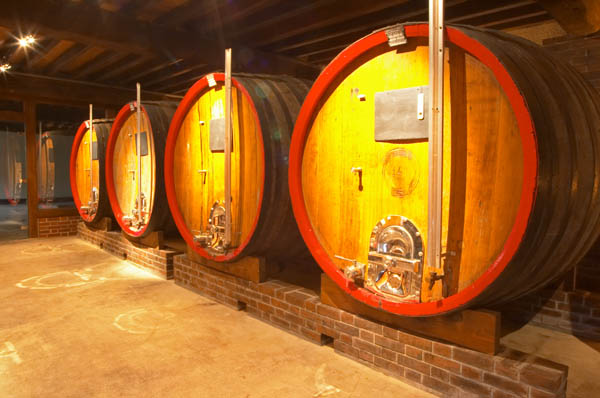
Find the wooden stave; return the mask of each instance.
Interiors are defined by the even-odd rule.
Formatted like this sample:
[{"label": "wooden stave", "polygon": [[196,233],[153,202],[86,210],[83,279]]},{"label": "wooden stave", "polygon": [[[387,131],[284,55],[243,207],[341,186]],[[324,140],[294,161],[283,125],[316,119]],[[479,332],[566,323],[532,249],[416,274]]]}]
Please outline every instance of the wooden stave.
[{"label": "wooden stave", "polygon": [[[289,77],[270,77],[262,76],[258,78],[241,75],[233,76],[244,86],[250,95],[257,111],[263,136],[265,163],[264,189],[261,209],[256,228],[249,243],[240,255],[265,255],[272,258],[307,257],[308,253],[301,237],[291,209],[291,204],[289,196],[287,162],[276,162],[281,159],[279,155],[287,156],[294,122],[304,98],[309,88],[305,81]],[[277,105],[281,107],[280,111],[285,114],[285,123],[272,114],[272,108]],[[272,137],[274,130],[288,132],[278,144]],[[272,96],[263,97],[256,94],[261,90],[268,89],[278,100],[266,100]],[[285,95],[280,90],[290,89],[289,94]]]},{"label": "wooden stave", "polygon": [[[506,294],[500,290],[497,292],[499,283],[494,283],[489,285],[487,289],[476,297],[448,311],[448,310],[438,312],[432,311],[423,314],[407,313],[401,315],[416,316],[426,316],[437,315],[441,313],[454,311],[463,308],[467,306],[482,305],[501,302],[502,301],[508,301],[514,298],[529,292],[531,287],[520,289],[514,289]],[[381,307],[381,301],[368,296],[375,296],[369,293],[356,293],[356,287],[353,287],[352,282],[346,280],[347,284],[344,289],[348,293],[352,294],[356,298],[370,305],[377,305]],[[513,266],[509,264],[504,271],[500,275],[505,284],[507,281],[509,285],[514,282],[514,278],[523,275],[519,273],[517,267]],[[294,187],[295,193],[293,190],[292,195],[296,194],[294,199],[298,201],[295,205],[294,209],[295,215],[298,207],[298,210],[302,205],[303,207],[301,195],[302,189]],[[302,228],[303,236],[309,236],[311,240],[317,241],[319,240],[312,232],[310,226],[303,222]],[[541,174],[546,175],[552,175],[552,170],[557,170],[557,164],[550,164],[547,163],[542,166]],[[470,27],[451,25],[456,29],[461,31],[468,36],[472,36],[475,29],[470,30]],[[598,234],[596,231],[589,233],[591,234],[586,241],[586,244],[582,247],[589,247],[594,241]],[[321,266],[318,256],[326,256],[325,252],[318,248],[311,251],[320,264]],[[584,252],[579,254],[574,254],[571,259],[571,263],[559,268],[565,269],[574,264],[575,259],[583,255]],[[579,76],[577,78],[569,79],[577,83],[582,86],[586,86],[586,84],[582,78],[575,72],[575,76]],[[556,198],[553,202],[553,206],[560,206],[563,202],[572,203],[573,201],[569,199],[565,200],[563,198],[562,202],[558,200]],[[517,251],[514,257],[519,256],[524,257],[525,250],[523,250],[523,244]],[[529,286],[537,286],[541,283],[539,279],[529,280]],[[594,110],[597,115],[598,113],[598,101],[595,101],[595,104],[589,107],[590,110]],[[546,158],[555,159],[547,154],[552,152],[552,148],[544,148]],[[547,223],[539,223],[538,228],[542,230],[549,225]],[[547,208],[538,206],[537,209],[538,214],[542,210],[547,210]],[[300,181],[300,183],[294,182],[296,185],[300,186],[301,184],[301,178],[296,177],[296,181]],[[542,118],[541,120],[538,120],[538,124],[542,124],[546,120]],[[290,178],[293,178],[294,170],[290,170]],[[588,231],[594,229],[590,227],[591,223],[588,227],[583,229]],[[335,73],[336,69],[332,68],[335,72],[331,72],[326,70],[322,73]],[[302,144],[298,144],[295,149],[303,148]],[[551,189],[546,189],[546,192],[552,194],[553,190]],[[598,162],[597,156],[594,163],[597,168]],[[590,95],[591,91],[587,86],[586,90]],[[413,25],[423,25],[421,24],[407,24],[404,26]],[[590,147],[598,148],[599,147],[595,144]],[[520,279],[527,281],[527,277],[523,277]],[[544,282],[549,282],[551,278],[544,280]],[[585,196],[585,194],[579,192],[580,196]],[[540,259],[539,264],[543,265],[544,264]],[[501,281],[500,276],[495,280]],[[510,57],[505,60],[510,62]],[[504,64],[504,59],[499,60]],[[305,214],[300,214],[303,219]],[[598,211],[598,205],[594,208]],[[558,167],[558,170],[563,171],[560,167]],[[597,226],[598,222],[596,221],[594,225]],[[570,158],[570,154],[568,154],[567,158]],[[584,217],[584,221],[589,220]],[[528,81],[525,77],[524,82]],[[301,160],[301,151],[299,157]],[[538,204],[543,201],[537,201]],[[560,220],[564,223],[566,220]],[[559,276],[554,273],[553,276]],[[339,68],[338,64],[335,68]],[[518,69],[515,73],[519,73]],[[577,236],[577,234],[573,234],[573,236]],[[335,281],[340,285],[339,281]],[[531,272],[530,274],[526,276],[531,276]],[[596,135],[594,138],[598,138]],[[563,175],[561,178],[565,178]],[[543,222],[544,218],[541,219]],[[576,205],[577,200],[575,200]],[[529,225],[527,229],[529,230]]]},{"label": "wooden stave", "polygon": [[[505,298],[515,295],[506,286],[516,287],[531,277],[536,277],[531,271],[535,264],[539,263],[540,251],[539,246],[550,243],[546,238],[548,230],[562,230],[563,217],[553,217],[556,213],[561,213],[559,203],[570,201],[565,197],[559,197],[563,192],[557,188],[565,183],[557,182],[557,178],[565,178],[566,173],[560,173],[554,178],[561,169],[560,162],[569,165],[570,161],[560,160],[560,156],[571,156],[567,151],[559,151],[556,162],[538,161],[537,190],[535,203],[540,203],[540,198],[544,198],[547,205],[540,207],[534,205],[530,213],[527,230],[522,238],[519,249],[502,274],[474,302],[486,304],[502,293]],[[530,80],[536,80],[538,76],[527,76],[524,69],[508,55],[505,47],[499,48],[488,41],[485,46],[490,48],[508,70],[523,96],[523,91],[529,92],[524,97],[528,97],[526,101],[533,120],[537,137],[538,156],[543,159],[551,159],[555,157],[558,144],[553,134],[540,140],[539,134],[552,129],[548,119],[539,117],[544,114],[544,105],[536,96],[531,94],[537,89],[548,89],[541,81],[535,85]],[[515,265],[523,261],[525,256],[529,257],[523,272],[513,272]],[[519,261],[514,261],[520,254],[524,258]],[[520,61],[525,66],[527,58]],[[478,41],[486,41],[485,37],[481,37]],[[554,99],[550,94],[548,102]],[[539,184],[542,180],[546,184]],[[514,47],[509,51],[515,51]]]},{"label": "wooden stave", "polygon": [[[600,104],[578,72],[566,65],[555,60],[542,49],[526,41],[498,32],[477,30],[506,40],[511,41],[522,50],[517,56],[513,53],[502,59],[506,63],[511,62],[519,68],[524,69],[526,64],[538,72],[542,84],[546,84],[550,90],[555,92],[553,96],[541,96],[542,113],[534,116],[537,126],[557,115],[548,111],[548,102],[560,98],[556,105],[565,105],[571,108],[569,112],[558,113],[566,125],[565,130],[556,129],[556,122],[551,129],[536,129],[540,135],[551,132],[563,134],[568,141],[568,146],[554,144],[548,151],[540,151],[542,159],[539,164],[551,164],[553,174],[557,173],[570,183],[559,183],[549,192],[541,195],[535,206],[548,210],[546,199],[563,188],[566,197],[551,200],[555,208],[550,219],[560,221],[556,239],[550,240],[547,228],[531,223],[531,229],[537,228],[538,232],[528,231],[523,241],[523,246],[511,262],[514,272],[506,271],[496,284],[501,287],[495,296],[492,285],[489,291],[490,298],[480,297],[482,303],[492,303],[507,302],[529,293],[536,288],[559,277],[583,257],[597,238],[600,212],[597,190],[592,187],[597,186],[600,169],[598,151],[598,136],[590,132],[599,130]],[[501,288],[506,282],[518,288],[511,295]],[[559,163],[560,155],[569,157],[567,169]],[[564,190],[575,179],[579,180],[576,190]],[[528,74],[520,82],[523,86],[530,82],[534,74]],[[545,186],[544,182],[552,177],[540,175],[538,187]],[[525,240],[537,233],[538,238],[530,243]],[[527,98],[529,103],[538,98],[530,93]],[[546,142],[547,136],[540,136],[538,143]],[[533,222],[543,219],[532,213]],[[569,94],[561,96],[558,89],[564,90]],[[583,187],[582,180],[587,180],[587,190]],[[588,176],[583,175],[589,170],[596,170]],[[533,87],[534,92],[540,88],[539,84]],[[588,113],[582,111],[583,106],[588,108]],[[580,123],[585,123],[580,129],[576,126]],[[519,282],[515,283],[515,276],[519,276]],[[560,231],[569,232],[560,235]],[[566,253],[560,253],[562,247]],[[577,221],[574,216],[574,212],[578,217]],[[589,114],[597,116],[589,118]]]},{"label": "wooden stave", "polygon": [[[205,90],[209,89],[207,79],[210,75],[222,82],[224,78],[223,74],[218,73],[205,76],[194,84],[183,98],[170,126],[166,152],[166,168],[165,179],[167,186],[167,195],[170,207],[180,233],[190,248],[201,256],[217,262],[231,262],[246,256],[256,256],[267,257],[275,260],[295,258],[308,258],[310,255],[301,238],[289,202],[289,193],[287,181],[287,162],[283,173],[285,181],[280,177],[277,181],[277,186],[270,187],[266,194],[261,195],[260,211],[256,218],[255,224],[248,241],[235,250],[224,255],[215,256],[192,243],[192,235],[180,210],[174,183],[173,156],[179,131],[188,112]],[[252,86],[252,79],[268,80],[284,85],[289,85],[290,93],[299,102],[298,109],[300,108],[302,101],[309,89],[309,82],[288,76],[277,76],[257,74],[249,74],[235,73],[232,78],[234,84],[247,93],[255,111],[261,131],[269,125],[263,125],[266,115],[258,109],[259,99],[266,96],[252,95],[248,89],[242,84],[242,80]],[[285,219],[290,220],[286,227],[288,231],[278,231],[274,228],[270,228],[269,223],[273,221],[273,216],[265,216],[265,204],[269,202],[266,198],[269,194],[273,198],[278,196],[288,201],[279,204],[278,209]],[[263,240],[263,242],[280,242],[277,244],[268,243],[261,247],[259,235],[268,235],[265,233],[256,234],[258,229],[263,230],[269,230],[280,240]],[[262,132],[261,136],[263,140],[263,151],[267,152],[265,142],[270,136]],[[265,177],[268,171],[269,160],[265,160]],[[289,144],[281,152],[289,155]],[[291,137],[292,127],[284,133]],[[264,106],[270,106],[269,101],[264,101]],[[290,118],[295,121],[297,113]]]},{"label": "wooden stave", "polygon": [[111,130],[107,146],[107,161],[111,165],[105,169],[105,179],[110,205],[117,222],[128,238],[145,238],[154,232],[161,231],[171,235],[176,229],[166,198],[164,175],[164,154],[169,125],[177,106],[177,102],[167,101],[142,101],[142,110],[147,116],[155,148],[149,146],[148,151],[154,149],[154,163],[156,174],[154,189],[154,199],[148,223],[139,231],[133,231],[116,215],[122,213],[118,201],[118,194],[115,189],[113,174],[114,168],[120,166],[113,164],[113,153],[118,135],[122,132],[121,128],[123,124],[135,111],[135,102],[128,103],[121,110],[117,116]]},{"label": "wooden stave", "polygon": [[[100,181],[98,195],[98,209],[93,218],[89,220],[81,210],[81,204],[77,188],[75,167],[78,149],[84,134],[87,129],[86,125],[87,121],[81,124],[76,135],[71,152],[70,165],[70,176],[71,188],[75,205],[79,213],[86,225],[93,227],[97,227],[101,223],[104,218],[114,218],[111,209],[104,179],[100,177]],[[105,154],[108,138],[113,121],[112,119],[93,119],[98,145],[98,152],[99,170],[100,176],[103,176],[105,167]]]}]

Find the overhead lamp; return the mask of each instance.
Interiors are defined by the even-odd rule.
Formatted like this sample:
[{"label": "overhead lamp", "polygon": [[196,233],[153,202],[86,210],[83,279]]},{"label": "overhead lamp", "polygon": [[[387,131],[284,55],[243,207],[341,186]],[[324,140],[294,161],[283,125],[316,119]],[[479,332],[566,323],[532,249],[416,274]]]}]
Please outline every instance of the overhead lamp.
[{"label": "overhead lamp", "polygon": [[11,69],[12,66],[8,63],[4,63],[0,64],[0,72],[3,73],[4,73]]},{"label": "overhead lamp", "polygon": [[36,40],[34,36],[32,35],[28,35],[17,40],[20,47],[28,47],[35,43]]}]

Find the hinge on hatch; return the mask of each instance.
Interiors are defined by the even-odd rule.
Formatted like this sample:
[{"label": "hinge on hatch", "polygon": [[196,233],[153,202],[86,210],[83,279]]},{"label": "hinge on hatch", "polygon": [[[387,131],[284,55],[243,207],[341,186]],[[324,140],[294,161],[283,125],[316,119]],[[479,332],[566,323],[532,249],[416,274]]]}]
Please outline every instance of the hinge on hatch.
[{"label": "hinge on hatch", "polygon": [[388,39],[388,43],[390,47],[394,47],[405,44],[407,43],[407,39],[405,33],[404,25],[399,24],[388,28],[384,31]]}]

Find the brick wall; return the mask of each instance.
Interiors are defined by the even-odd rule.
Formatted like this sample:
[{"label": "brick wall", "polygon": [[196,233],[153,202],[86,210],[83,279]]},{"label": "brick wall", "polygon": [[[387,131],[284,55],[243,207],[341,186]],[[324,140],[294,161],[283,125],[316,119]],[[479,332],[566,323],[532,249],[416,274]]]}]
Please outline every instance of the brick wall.
[{"label": "brick wall", "polygon": [[441,396],[509,398],[514,397],[548,398],[565,396],[568,368],[521,352],[505,349],[496,357],[409,334],[323,304],[313,291],[280,281],[273,281],[257,284],[208,268],[190,260],[184,255],[176,255],[173,260],[175,284],[188,288],[222,303],[247,311],[250,315],[316,343],[321,344],[331,343],[337,352],[412,384]]},{"label": "brick wall", "polygon": [[568,292],[559,287],[544,289],[524,297],[514,302],[499,308],[503,317],[522,323],[528,323],[556,330],[584,338],[600,340],[600,294],[587,291],[579,290]]},{"label": "brick wall", "polygon": [[77,226],[81,219],[79,216],[64,216],[62,217],[38,218],[38,237],[47,237],[70,236],[77,235]]},{"label": "brick wall", "polygon": [[109,231],[95,230],[87,227],[82,221],[77,226],[77,235],[82,239],[97,245],[104,250],[121,258],[126,259],[135,265],[156,275],[168,279],[173,279],[173,256],[181,252],[173,250],[152,248],[136,245],[125,238],[120,231]]}]

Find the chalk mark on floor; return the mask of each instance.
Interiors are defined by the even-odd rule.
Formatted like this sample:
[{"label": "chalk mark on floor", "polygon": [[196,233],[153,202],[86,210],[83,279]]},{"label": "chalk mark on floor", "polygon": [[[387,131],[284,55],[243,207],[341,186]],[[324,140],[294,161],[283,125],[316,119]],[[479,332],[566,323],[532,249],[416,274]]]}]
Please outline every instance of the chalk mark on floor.
[{"label": "chalk mark on floor", "polygon": [[317,370],[315,377],[315,385],[317,392],[312,396],[316,398],[319,397],[324,397],[336,394],[342,391],[338,388],[325,382],[325,372],[326,364],[322,364]]},{"label": "chalk mark on floor", "polygon": [[4,345],[5,345],[6,348],[0,350],[0,358],[11,358],[15,364],[19,364],[23,362],[16,349],[13,344],[9,341],[6,341]]},{"label": "chalk mark on floor", "polygon": [[133,334],[146,334],[151,333],[158,329],[167,329],[172,326],[167,322],[176,316],[174,313],[167,311],[149,310],[145,308],[141,308],[120,314],[114,319],[113,325],[120,330]]}]

